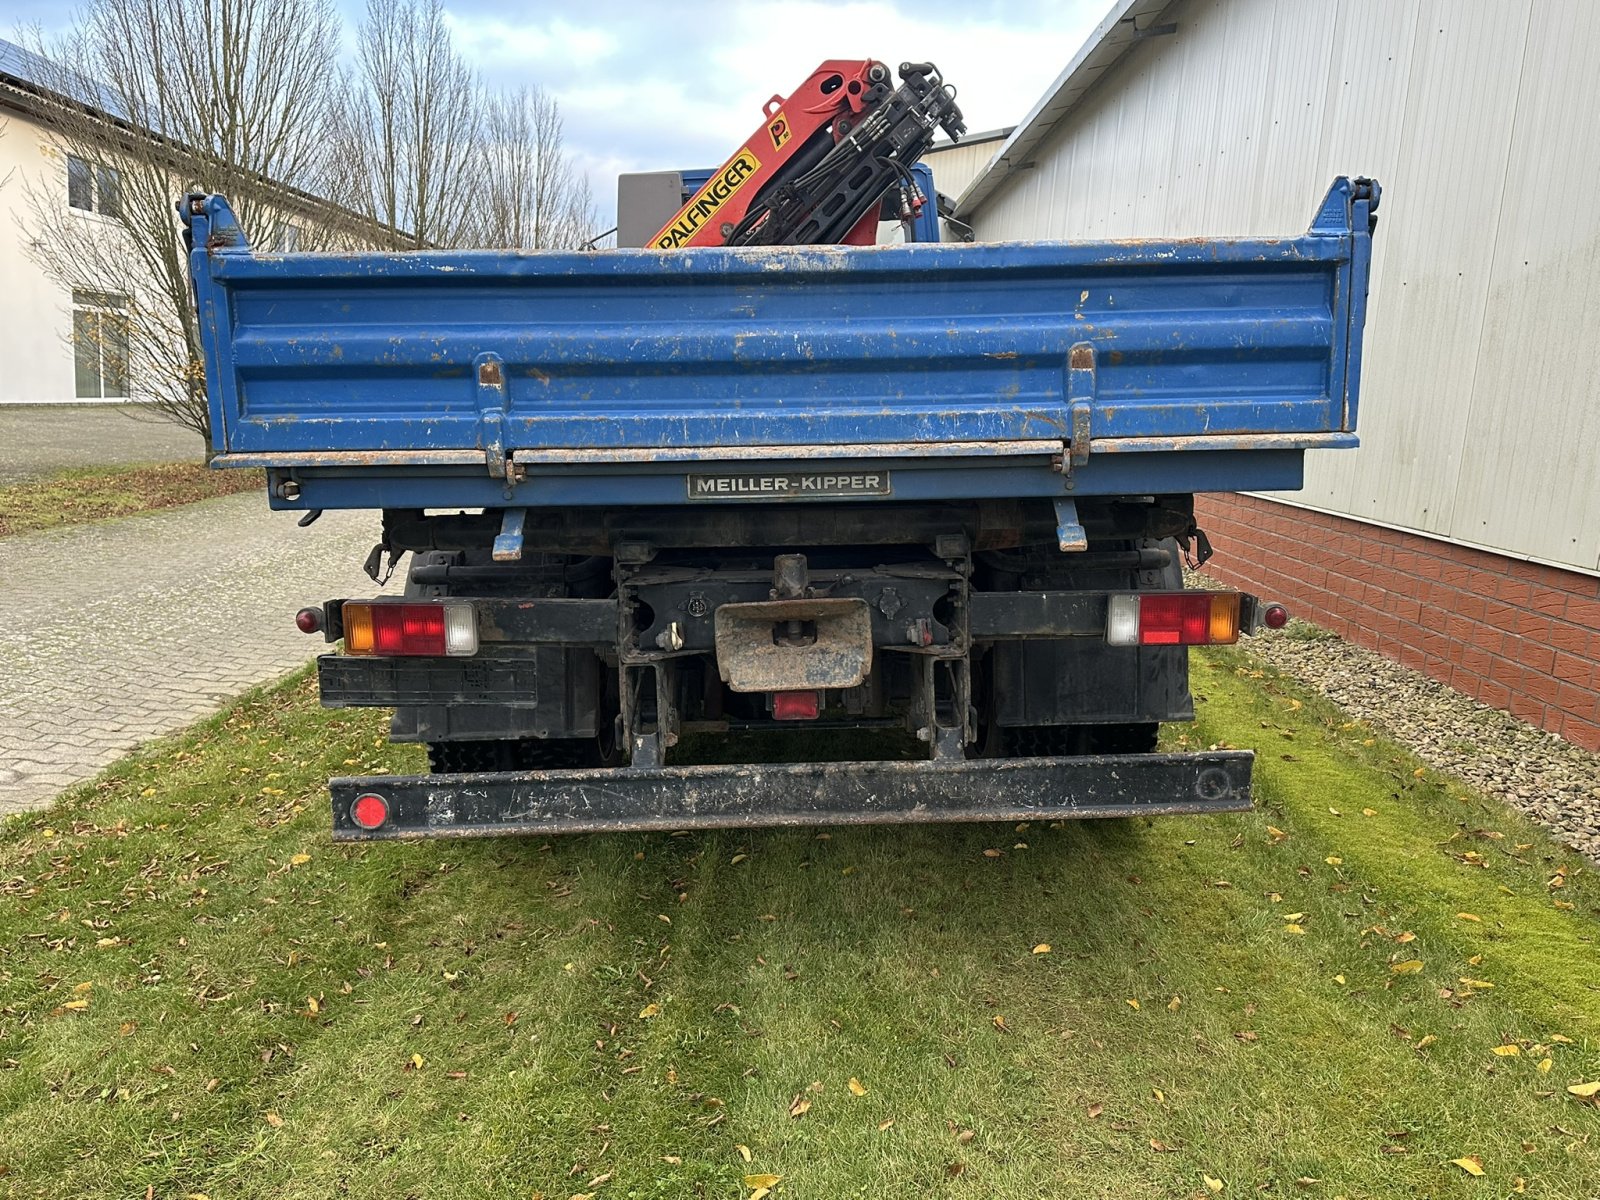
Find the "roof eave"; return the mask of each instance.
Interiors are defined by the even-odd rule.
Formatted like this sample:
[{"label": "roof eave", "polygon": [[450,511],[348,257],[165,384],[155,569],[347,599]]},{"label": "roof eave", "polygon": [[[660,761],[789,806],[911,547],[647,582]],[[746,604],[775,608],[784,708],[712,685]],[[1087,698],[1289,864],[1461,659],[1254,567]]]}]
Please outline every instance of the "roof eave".
[{"label": "roof eave", "polygon": [[1115,0],[1109,12],[1097,25],[1076,55],[957,200],[955,212],[960,219],[967,219],[995,193],[1014,172],[1031,166],[1032,154],[1087,92],[1134,46],[1177,0]]}]

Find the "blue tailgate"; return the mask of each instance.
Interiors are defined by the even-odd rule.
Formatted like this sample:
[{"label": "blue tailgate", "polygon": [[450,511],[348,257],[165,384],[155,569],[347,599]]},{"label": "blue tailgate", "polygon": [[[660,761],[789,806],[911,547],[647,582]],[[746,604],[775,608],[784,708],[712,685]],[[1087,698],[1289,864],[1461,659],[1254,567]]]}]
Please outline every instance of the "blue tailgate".
[{"label": "blue tailgate", "polygon": [[280,255],[252,252],[222,197],[191,197],[186,203],[216,445],[223,465],[360,469],[481,465],[503,477],[505,461],[594,463],[872,455],[995,455],[1048,445],[1080,451],[1287,450],[1354,444],[1359,353],[1370,252],[1369,190],[1338,179],[1303,236],[1275,239],[574,252],[438,252]]}]

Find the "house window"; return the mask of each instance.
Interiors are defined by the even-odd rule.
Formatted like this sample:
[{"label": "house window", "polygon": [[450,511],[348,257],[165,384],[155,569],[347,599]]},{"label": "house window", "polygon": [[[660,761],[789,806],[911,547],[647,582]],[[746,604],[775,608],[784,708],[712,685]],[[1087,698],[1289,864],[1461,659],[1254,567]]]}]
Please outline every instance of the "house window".
[{"label": "house window", "polygon": [[73,335],[76,397],[90,399],[126,399],[129,393],[127,300],[124,296],[93,292],[73,291]]},{"label": "house window", "polygon": [[120,171],[108,166],[96,165],[76,156],[69,155],[67,163],[68,206],[85,211],[96,211],[108,216],[120,216],[122,212],[122,187]]},{"label": "house window", "polygon": [[273,242],[273,252],[280,253],[293,253],[299,249],[300,228],[294,224],[287,222],[280,222],[276,227]]}]

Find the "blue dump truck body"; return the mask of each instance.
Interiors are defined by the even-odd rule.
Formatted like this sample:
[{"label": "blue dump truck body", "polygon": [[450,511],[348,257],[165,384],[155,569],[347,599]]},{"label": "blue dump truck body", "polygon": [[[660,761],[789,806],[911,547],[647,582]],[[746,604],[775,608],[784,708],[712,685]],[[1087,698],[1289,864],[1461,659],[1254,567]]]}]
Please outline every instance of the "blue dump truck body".
[{"label": "blue dump truck body", "polygon": [[[1353,447],[1376,185],[1338,179],[1303,236],[1265,239],[526,253],[499,251],[281,255],[253,252],[222,197],[185,198],[218,465],[265,468],[271,505],[283,509],[371,508],[384,512],[377,562],[412,553],[408,602],[474,626],[471,653],[391,641],[322,659],[325,703],[393,705],[396,738],[428,742],[436,773],[398,781],[334,781],[336,837],[769,822],[1010,817],[1031,812],[1199,811],[1248,803],[1248,757],[1150,754],[1155,723],[1189,713],[1184,648],[1200,639],[1118,642],[1109,625],[1121,594],[1142,595],[1147,616],[1182,588],[1178,553],[1194,541],[1193,492],[1298,488],[1306,449]],[[786,729],[904,728],[924,749],[927,761],[716,765],[676,761],[683,734],[731,738],[787,720]],[[344,601],[332,601],[306,620],[352,649]],[[362,602],[350,612],[375,628],[400,614]],[[1235,631],[1260,623],[1261,603],[1236,600]],[[997,790],[997,771],[1026,781]]]}]

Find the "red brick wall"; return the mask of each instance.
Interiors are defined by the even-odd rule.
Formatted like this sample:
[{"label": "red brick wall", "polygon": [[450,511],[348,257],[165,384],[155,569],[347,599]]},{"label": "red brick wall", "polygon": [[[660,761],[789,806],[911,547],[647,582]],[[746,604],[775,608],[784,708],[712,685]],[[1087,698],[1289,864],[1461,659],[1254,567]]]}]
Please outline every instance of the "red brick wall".
[{"label": "red brick wall", "polygon": [[1230,493],[1196,496],[1197,519],[1217,551],[1205,570],[1216,578],[1287,604],[1292,612],[1587,749],[1600,750],[1600,579],[1253,497]]}]

